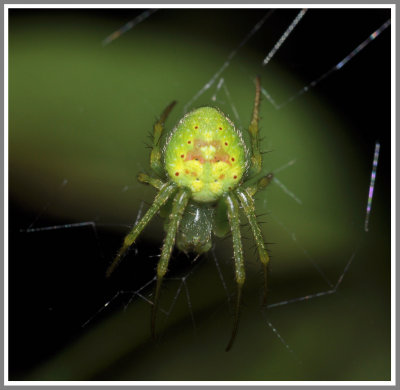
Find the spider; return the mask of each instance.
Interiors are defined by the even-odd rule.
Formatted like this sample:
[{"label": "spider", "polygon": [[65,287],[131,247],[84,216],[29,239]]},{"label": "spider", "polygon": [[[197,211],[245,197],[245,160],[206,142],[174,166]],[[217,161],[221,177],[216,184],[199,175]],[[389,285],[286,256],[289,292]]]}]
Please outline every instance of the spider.
[{"label": "spider", "polygon": [[259,132],[260,78],[257,77],[252,119],[248,130],[250,135],[251,145],[246,145],[240,132],[226,115],[215,107],[200,107],[184,115],[162,145],[161,138],[164,128],[164,124],[176,101],[167,106],[154,126],[153,142],[149,165],[159,178],[152,177],[144,173],[138,174],[138,181],[153,186],[158,192],[151,206],[143,217],[126,236],[120,249],[107,271],[107,277],[111,274],[129,248],[156,213],[160,211],[169,217],[166,226],[166,234],[157,268],[157,279],[151,316],[151,334],[155,338],[156,317],[161,285],[167,270],[174,244],[184,253],[193,252],[199,255],[211,249],[211,237],[213,232],[218,238],[232,233],[233,249],[237,289],[233,329],[226,351],[232,347],[238,328],[242,288],[245,280],[244,261],[240,228],[240,216],[239,211],[241,207],[249,222],[257,246],[258,254],[264,270],[264,305],[266,300],[267,286],[267,269],[269,258],[261,231],[256,219],[253,196],[272,181],[272,173],[257,179],[262,167],[262,158],[259,148]]}]

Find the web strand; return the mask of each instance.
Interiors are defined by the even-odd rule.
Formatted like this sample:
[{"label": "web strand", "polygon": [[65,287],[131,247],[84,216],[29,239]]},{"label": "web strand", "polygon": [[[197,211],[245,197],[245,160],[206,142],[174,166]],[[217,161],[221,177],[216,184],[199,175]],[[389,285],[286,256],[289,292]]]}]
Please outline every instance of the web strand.
[{"label": "web strand", "polygon": [[19,230],[27,232],[32,230],[32,228],[36,223],[42,216],[47,210],[54,200],[54,199],[62,189],[64,189],[68,183],[68,179],[64,179],[60,185],[56,193],[53,197],[53,199],[47,202],[41,211],[35,218],[28,227],[28,228],[24,230]]},{"label": "web strand", "polygon": [[373,162],[371,175],[370,182],[368,198],[366,212],[364,227],[365,232],[368,232],[369,226],[369,220],[371,212],[373,195],[374,193],[374,188],[375,184],[376,174],[378,163],[380,148],[380,143],[376,141],[375,148]]},{"label": "web strand", "polygon": [[[269,304],[266,309],[271,309],[277,307],[300,302],[321,297],[324,296],[333,294],[337,293],[338,289],[343,281],[343,280],[349,269],[358,251],[359,244],[356,248],[348,260],[342,272],[339,276],[337,281],[333,288],[323,291],[291,299],[285,300],[275,303]],[[331,287],[333,285],[330,283]]]},{"label": "web strand", "polygon": [[357,55],[375,39],[385,30],[390,26],[391,20],[389,19],[380,27],[371,34],[344,58],[324,73],[303,87],[281,104],[277,104],[273,99],[269,93],[264,89],[262,92],[275,108],[279,110],[286,106],[305,93],[333,74],[339,70]]},{"label": "web strand", "polygon": [[307,250],[301,246],[297,239],[297,237],[295,233],[290,231],[275,215],[271,215],[281,227],[287,232],[291,239],[295,244],[302,252],[308,260],[320,275],[325,282],[326,282],[328,286],[332,287],[333,285],[321,268],[311,256]]},{"label": "web strand", "polygon": [[212,252],[212,256],[217,269],[218,274],[220,278],[223,288],[227,297],[228,303],[231,301],[229,292],[224,278],[220,267],[219,261],[216,255],[215,250],[213,247],[211,251]]},{"label": "web strand", "polygon": [[272,331],[276,336],[278,339],[282,344],[290,353],[299,363],[300,361],[292,349],[275,327],[272,324],[267,318],[266,321],[266,322]]},{"label": "web strand", "polygon": [[265,66],[269,63],[272,58],[292,32],[293,30],[297,25],[303,17],[307,11],[307,9],[302,9],[282,35],[274,46],[268,54],[264,59],[262,65]]},{"label": "web strand", "polygon": [[250,31],[240,43],[228,56],[226,60],[223,64],[205,85],[192,97],[184,107],[184,113],[186,113],[191,106],[197,101],[199,97],[211,87],[220,76],[223,72],[231,63],[231,62],[236,55],[240,48],[244,46],[248,41],[262,26],[268,18],[272,15],[273,11],[269,11]]},{"label": "web strand", "polygon": [[142,13],[132,20],[128,22],[119,29],[115,31],[104,39],[102,42],[102,45],[105,46],[109,44],[120,37],[121,36],[145,20],[157,11],[159,10],[157,9],[152,9]]},{"label": "web strand", "polygon": [[292,192],[278,179],[275,177],[274,176],[273,180],[283,191],[299,204],[302,205],[302,201]]}]

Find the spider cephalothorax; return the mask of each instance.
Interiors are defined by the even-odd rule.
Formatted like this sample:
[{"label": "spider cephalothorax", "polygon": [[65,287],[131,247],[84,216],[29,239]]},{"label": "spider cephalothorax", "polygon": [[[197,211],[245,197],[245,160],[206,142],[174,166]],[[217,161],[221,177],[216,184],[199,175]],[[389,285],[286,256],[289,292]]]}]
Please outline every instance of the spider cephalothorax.
[{"label": "spider cephalothorax", "polygon": [[180,250],[200,254],[208,251],[211,247],[212,233],[221,238],[232,232],[236,280],[238,288],[233,331],[226,350],[230,350],[237,331],[242,287],[245,279],[244,263],[240,229],[239,204],[248,220],[257,245],[259,257],[264,268],[264,302],[266,296],[268,255],[259,225],[256,220],[253,196],[259,190],[265,188],[272,178],[270,174],[249,185],[249,179],[253,179],[261,170],[262,161],[259,149],[259,133],[258,129],[260,94],[260,79],[256,78],[256,93],[252,119],[249,129],[251,145],[247,147],[240,132],[234,125],[219,109],[211,107],[202,107],[189,112],[182,118],[161,147],[160,140],[166,119],[176,102],[171,103],[164,111],[159,120],[154,126],[154,136],[150,162],[151,167],[157,176],[166,178],[162,180],[141,173],[138,177],[139,181],[149,184],[157,189],[158,193],[148,211],[126,236],[122,246],[108,270],[107,275],[111,274],[120,261],[122,257],[154,215],[163,207],[167,213],[166,235],[157,267],[157,280],[152,311],[152,334],[155,335],[155,324],[159,294],[162,281],[167,271],[169,260],[175,243]]}]

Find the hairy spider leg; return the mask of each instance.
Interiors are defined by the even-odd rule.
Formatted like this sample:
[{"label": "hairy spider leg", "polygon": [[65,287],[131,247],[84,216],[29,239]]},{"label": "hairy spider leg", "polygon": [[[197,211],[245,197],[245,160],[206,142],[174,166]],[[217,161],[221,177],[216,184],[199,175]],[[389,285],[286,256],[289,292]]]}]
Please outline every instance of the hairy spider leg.
[{"label": "hairy spider leg", "polygon": [[158,190],[162,189],[160,188],[165,184],[159,179],[153,178],[148,175],[144,173],[139,173],[137,177],[138,181],[142,183],[151,185],[152,186]]},{"label": "hairy spider leg", "polygon": [[248,194],[246,190],[237,189],[236,194],[240,201],[244,211],[247,217],[255,240],[259,255],[260,260],[263,265],[264,275],[264,290],[263,305],[267,304],[266,303],[267,295],[267,270],[268,264],[270,259],[266,249],[263,236],[260,228],[257,222],[255,212],[255,208],[253,198]]},{"label": "hairy spider leg", "polygon": [[164,175],[164,169],[162,163],[162,155],[160,145],[160,139],[162,132],[164,128],[164,124],[168,116],[175,105],[176,101],[171,102],[164,110],[159,119],[154,125],[153,138],[153,146],[150,157],[150,163],[151,167],[155,173],[161,177]]},{"label": "hairy spider leg", "polygon": [[262,190],[266,188],[272,181],[274,177],[273,173],[268,173],[267,175],[260,178],[256,183],[248,185],[249,186],[244,185],[244,187],[249,195],[253,197],[257,192]]},{"label": "hairy spider leg", "polygon": [[109,267],[106,272],[106,277],[109,277],[121,261],[123,255],[135,241],[138,236],[149,222],[159,210],[167,201],[176,190],[176,184],[164,184],[160,191],[156,196],[153,203],[141,220],[135,225],[129,233],[125,236],[122,247],[121,247],[113,261]]},{"label": "hairy spider leg", "polygon": [[151,316],[151,329],[152,337],[155,338],[156,322],[156,318],[160,291],[163,278],[167,271],[169,262],[173,248],[175,244],[176,234],[185,209],[191,196],[190,190],[186,188],[183,188],[178,191],[173,200],[172,212],[171,213],[166,237],[163,244],[161,256],[157,266],[157,280],[154,297]]},{"label": "hairy spider leg", "polygon": [[259,75],[256,79],[256,89],[253,110],[252,119],[248,130],[250,134],[251,140],[251,147],[252,151],[250,172],[250,176],[254,176],[260,172],[262,165],[262,159],[261,154],[259,148],[259,114],[261,84]]},{"label": "hairy spider leg", "polygon": [[[215,210],[215,221],[213,229],[214,234],[218,237],[223,238],[229,233],[230,229],[229,221],[227,218],[227,207],[225,202],[223,198],[217,203]],[[249,184],[245,183],[240,187],[243,189],[252,197],[258,192],[266,188],[272,181],[273,177],[273,173],[268,173],[267,175],[260,178],[257,182]]]},{"label": "hairy spider leg", "polygon": [[227,353],[229,351],[233,344],[238,328],[242,288],[245,280],[245,274],[243,253],[240,229],[240,219],[238,202],[235,195],[227,193],[224,198],[227,208],[228,217],[231,228],[233,244],[233,249],[235,265],[235,272],[237,287],[237,294],[233,328],[231,337],[226,348]]},{"label": "hairy spider leg", "polygon": [[[222,198],[217,204],[215,211],[215,221],[213,229],[214,234],[218,237],[223,238],[228,234],[230,230],[230,226],[227,217],[227,208],[226,204]],[[244,183],[241,188],[244,188],[248,194],[252,197],[258,192],[266,188],[272,181],[274,177],[272,173],[268,173],[267,175],[260,178],[257,182],[250,184]]]}]

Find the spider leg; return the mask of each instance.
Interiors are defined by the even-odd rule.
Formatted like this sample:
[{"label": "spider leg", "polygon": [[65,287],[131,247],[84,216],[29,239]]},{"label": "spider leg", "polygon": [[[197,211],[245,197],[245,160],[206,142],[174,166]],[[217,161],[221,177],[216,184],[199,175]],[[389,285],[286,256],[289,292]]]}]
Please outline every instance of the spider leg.
[{"label": "spider leg", "polygon": [[176,103],[176,101],[171,102],[164,110],[159,119],[155,124],[153,130],[153,147],[151,153],[150,159],[150,163],[152,170],[160,176],[164,176],[164,169],[162,163],[162,155],[160,147],[160,139],[162,132],[164,128],[164,124],[169,114]]},{"label": "spider leg", "polygon": [[224,198],[227,208],[228,217],[231,228],[232,234],[235,268],[235,272],[237,287],[237,292],[235,312],[234,322],[231,337],[225,351],[229,351],[233,344],[238,328],[240,310],[240,306],[242,289],[245,279],[244,261],[242,248],[242,244],[240,230],[240,222],[238,202],[236,196],[228,193]]},{"label": "spider leg", "polygon": [[262,190],[268,186],[272,181],[274,177],[272,173],[268,173],[267,175],[262,177],[255,183],[244,187],[249,195],[253,197],[257,192]]},{"label": "spider leg", "polygon": [[137,178],[139,182],[143,183],[148,184],[159,190],[161,189],[161,188],[164,184],[161,180],[154,178],[153,178],[148,175],[144,173],[139,173]]},{"label": "spider leg", "polygon": [[176,190],[176,184],[165,184],[155,198],[153,203],[141,220],[135,225],[129,233],[125,236],[123,244],[113,261],[106,271],[106,277],[109,277],[120,262],[123,255],[135,241],[138,236],[142,231],[148,223],[158,211],[161,207],[170,197]]},{"label": "spider leg", "polygon": [[251,157],[250,176],[256,175],[260,172],[262,163],[262,159],[261,154],[259,148],[259,115],[260,95],[261,87],[260,78],[259,75],[256,79],[256,88],[254,104],[253,109],[252,119],[248,130],[250,134],[251,140],[251,145],[252,153]]},{"label": "spider leg", "polygon": [[261,230],[258,224],[256,219],[254,202],[251,196],[244,190],[237,189],[236,193],[240,201],[244,211],[247,217],[254,236],[255,240],[258,250],[260,260],[263,265],[264,271],[264,294],[263,303],[265,306],[267,295],[267,269],[269,261],[270,260],[265,245]]},{"label": "spider leg", "polygon": [[182,217],[191,195],[190,191],[185,188],[178,190],[178,193],[174,196],[172,211],[170,215],[170,220],[168,226],[167,234],[163,244],[161,256],[157,266],[157,280],[151,316],[151,331],[153,338],[155,338],[156,320],[160,291],[163,278],[166,273],[173,248],[175,243],[176,235]]}]

